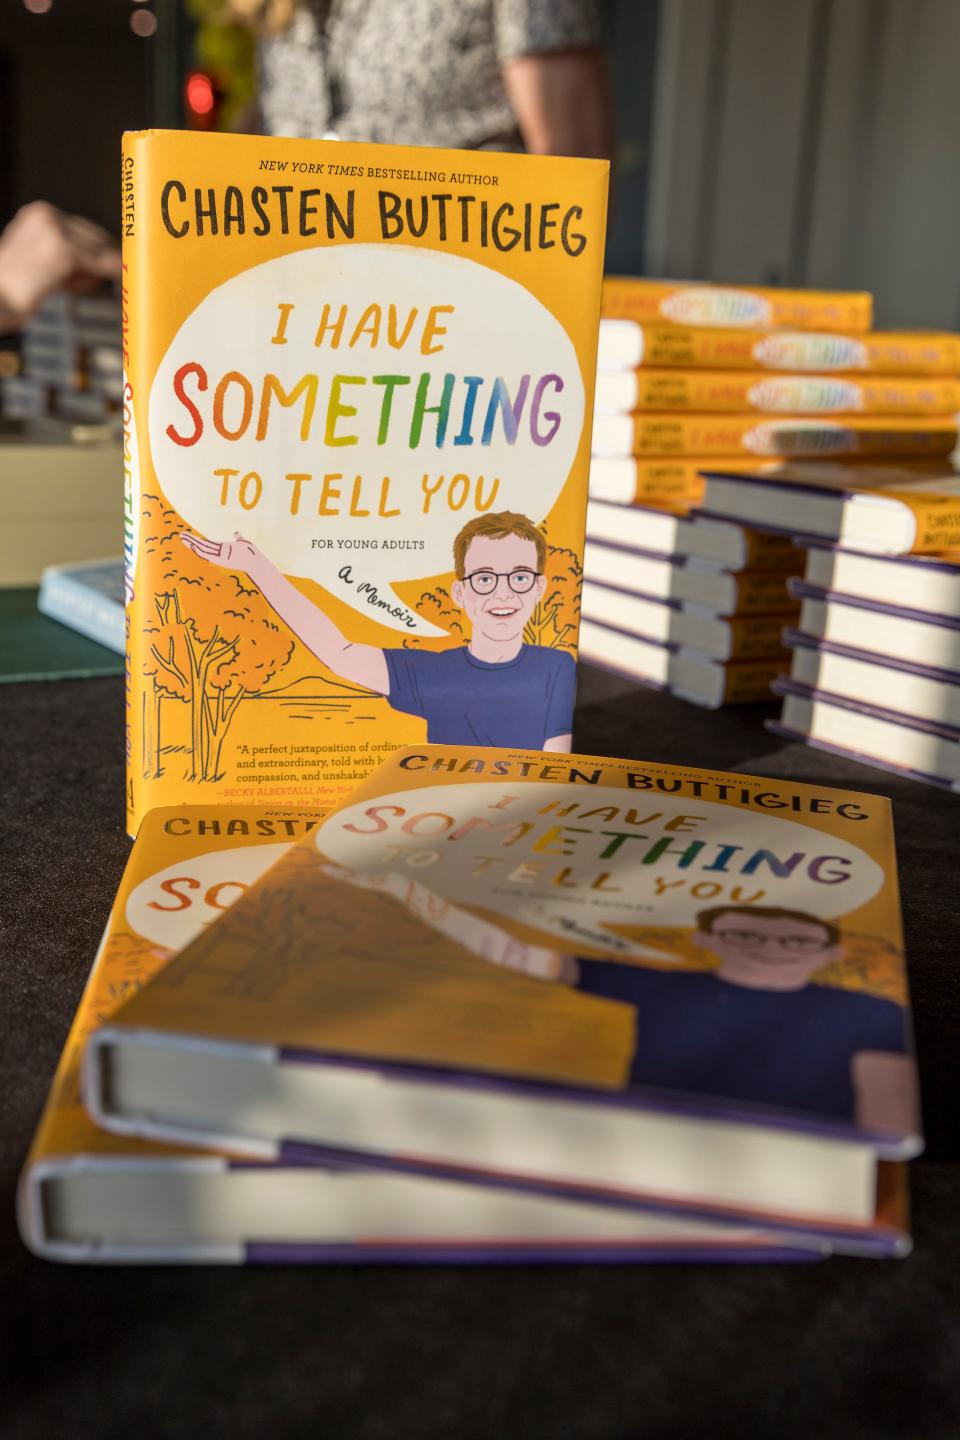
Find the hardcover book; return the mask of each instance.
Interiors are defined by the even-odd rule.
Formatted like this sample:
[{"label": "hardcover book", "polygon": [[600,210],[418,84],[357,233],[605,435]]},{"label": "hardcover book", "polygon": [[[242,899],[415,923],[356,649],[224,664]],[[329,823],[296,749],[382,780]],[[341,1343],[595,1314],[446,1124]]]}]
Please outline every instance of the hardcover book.
[{"label": "hardcover book", "polygon": [[925,419],[849,416],[842,419],[791,417],[761,418],[754,414],[679,414],[661,411],[628,415],[601,415],[594,418],[593,453],[614,456],[663,456],[678,455],[729,456],[740,452],[759,457],[782,456],[825,459],[849,456],[945,459],[957,445],[958,431],[955,419]]},{"label": "hardcover book", "polygon": [[85,1095],[94,1119],[120,1132],[203,1144],[215,1134],[258,1155],[265,1144],[306,1160],[332,1154],[414,1172],[492,1180],[516,1187],[787,1228],[858,1248],[897,1249],[903,1238],[878,1216],[878,1156],[900,1161],[920,1149],[889,803],[881,797],[693,769],[539,752],[425,746],[401,750],[92,1036],[85,1051]]},{"label": "hardcover book", "polygon": [[852,335],[796,331],[654,323],[604,318],[600,323],[598,368],[628,370],[643,366],[842,373],[870,373],[901,375],[960,375],[960,335],[936,332],[881,331]]},{"label": "hardcover book", "polygon": [[722,617],[704,610],[685,609],[679,602],[636,594],[588,578],[583,586],[582,618],[603,624],[677,648],[692,649],[717,661],[761,660],[785,656],[787,650],[782,639],[784,626],[796,617],[796,608],[789,607],[789,596],[782,613]]},{"label": "hardcover book", "polygon": [[[593,456],[591,460],[589,475],[589,493],[593,498],[621,505],[649,505],[686,509],[698,504],[703,497],[705,482],[701,472],[717,462],[709,457],[650,458]],[[751,461],[735,457],[736,467],[761,472],[778,468],[782,460]]]},{"label": "hardcover book", "polygon": [[637,505],[629,509],[591,498],[587,510],[587,531],[591,539],[638,550],[701,560],[734,572],[752,569],[796,571],[800,560],[790,537],[753,530],[741,523],[689,517],[682,512],[670,513],[655,507]]},{"label": "hardcover book", "polygon": [[341,796],[395,746],[420,740],[569,748],[608,165],[604,162],[215,134],[148,132],[126,136],[123,153],[128,605],[128,813],[132,829],[150,805],[231,800],[327,803]]},{"label": "hardcover book", "polygon": [[960,380],[952,378],[856,378],[819,374],[793,374],[773,375],[716,370],[650,369],[623,371],[598,371],[594,410],[599,415],[615,415],[641,411],[720,412],[765,412],[786,415],[850,415],[861,413],[888,415],[951,416],[960,411]]},{"label": "hardcover book", "polygon": [[47,566],[42,573],[37,605],[41,613],[83,634],[116,653],[124,654],[124,590],[123,561],[118,558],[114,560],[84,562],[77,564]]},{"label": "hardcover book", "polygon": [[21,1235],[32,1252],[46,1259],[75,1262],[224,1263],[399,1260],[408,1262],[536,1261],[813,1258],[822,1251],[819,1242],[727,1222],[665,1215],[347,1165],[287,1163],[277,1158],[195,1150],[113,1135],[93,1125],[81,1105],[79,1061],[86,1038],[227,907],[323,816],[260,807],[184,806],[150,811],[142,823],[21,1178],[17,1205]]},{"label": "hardcover book", "polygon": [[787,574],[781,571],[752,570],[735,574],[705,563],[619,547],[587,538],[584,554],[585,583],[593,581],[641,596],[698,607],[722,616],[763,615],[798,611],[799,605],[787,591]]},{"label": "hardcover book", "polygon": [[836,541],[845,547],[888,555],[938,553],[960,550],[960,477],[948,464],[932,472],[907,466],[817,464],[790,463],[761,477],[741,473],[735,465],[709,467],[702,510],[706,513],[776,532]]},{"label": "hardcover book", "polygon": [[802,602],[797,627],[805,633],[845,647],[946,672],[960,672],[960,617],[941,615],[823,591],[803,581],[791,579],[789,586],[791,593]]},{"label": "hardcover book", "polygon": [[721,662],[693,649],[682,649],[665,641],[584,617],[581,626],[581,660],[650,688],[665,691],[679,699],[711,709],[740,704],[760,704],[772,700],[771,686],[783,670],[783,659],[779,652],[770,658]]},{"label": "hardcover book", "polygon": [[653,280],[621,276],[605,276],[603,283],[602,306],[604,316],[645,321],[666,321],[686,327],[714,326],[728,328],[788,327],[805,330],[836,330],[857,333],[869,331],[872,320],[872,296],[865,292],[823,291],[818,290],[716,285],[691,281]]},{"label": "hardcover book", "polygon": [[787,629],[785,637],[792,650],[790,680],[808,693],[815,691],[828,699],[834,697],[868,705],[877,709],[894,709],[902,715],[938,724],[949,737],[956,738],[960,733],[960,673],[879,655],[824,641],[798,630]]},{"label": "hardcover book", "polygon": [[805,581],[821,590],[960,619],[960,555],[953,561],[927,556],[879,556],[836,547],[820,541],[808,543],[805,573]]}]

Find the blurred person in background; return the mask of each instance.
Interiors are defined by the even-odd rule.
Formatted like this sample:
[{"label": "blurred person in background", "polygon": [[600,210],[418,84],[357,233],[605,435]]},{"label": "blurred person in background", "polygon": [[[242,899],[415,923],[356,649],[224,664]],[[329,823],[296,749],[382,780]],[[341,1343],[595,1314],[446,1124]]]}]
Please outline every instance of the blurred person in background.
[{"label": "blurred person in background", "polygon": [[97,225],[81,217],[67,214],[44,201],[34,201],[21,208],[0,235],[0,333],[22,328],[50,294],[62,289],[81,292],[98,289],[104,281],[116,281],[120,274],[120,250],[113,238]]},{"label": "blurred person in background", "polygon": [[611,101],[603,46],[605,9],[602,0],[229,0],[232,15],[254,28],[257,36],[260,127],[267,134],[305,138],[331,136],[345,140],[609,158],[612,147]]}]

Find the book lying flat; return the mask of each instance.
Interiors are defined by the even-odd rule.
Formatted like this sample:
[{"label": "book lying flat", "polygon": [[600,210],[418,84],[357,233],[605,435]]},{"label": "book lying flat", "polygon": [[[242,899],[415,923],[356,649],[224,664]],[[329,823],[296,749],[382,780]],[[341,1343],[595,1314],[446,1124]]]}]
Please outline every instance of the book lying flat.
[{"label": "book lying flat", "polygon": [[587,534],[590,539],[639,550],[706,561],[733,572],[754,569],[796,571],[799,562],[796,548],[789,537],[752,530],[742,524],[688,517],[682,513],[672,513],[650,506],[625,507],[591,499],[587,508]]},{"label": "book lying flat", "polygon": [[723,286],[693,281],[654,280],[623,276],[605,276],[602,287],[601,310],[604,317],[666,321],[686,326],[756,327],[790,327],[799,329],[836,330],[857,333],[869,331],[872,319],[872,296],[865,292],[826,291],[772,287]]},{"label": "book lying flat", "polygon": [[945,671],[821,641],[817,637],[789,628],[784,636],[792,650],[790,679],[810,691],[816,691],[827,698],[836,697],[887,709],[894,708],[903,715],[937,723],[960,732],[960,671]]},{"label": "book lying flat", "polygon": [[878,1157],[902,1160],[920,1149],[889,803],[880,797],[721,773],[543,752],[425,746],[399,751],[339,809],[188,945],[87,1041],[83,1089],[93,1120],[117,1132],[193,1144],[228,1143],[255,1157],[338,1157],[418,1173],[492,1181],[547,1194],[581,1195],[661,1211],[774,1226],[860,1249],[898,1250],[903,1234],[878,1214]]},{"label": "book lying flat", "polygon": [[960,477],[948,466],[932,473],[915,471],[913,467],[832,465],[819,462],[815,464],[790,464],[761,478],[739,472],[736,467],[715,466],[708,470],[703,512],[782,533],[833,540],[850,549],[889,555],[942,552],[960,548]]},{"label": "book lying flat", "polygon": [[864,335],[674,324],[605,318],[600,322],[598,368],[628,370],[643,366],[842,373],[872,373],[898,375],[960,375],[960,335],[939,332],[875,331]]},{"label": "book lying flat", "polygon": [[591,442],[594,456],[648,456],[699,455],[720,457],[740,453],[761,457],[782,456],[819,459],[839,457],[946,459],[957,445],[958,431],[955,419],[890,418],[874,416],[846,416],[841,419],[783,416],[765,419],[755,414],[690,413],[682,414],[661,410],[625,415],[596,415]]},{"label": "book lying flat", "polygon": [[802,601],[796,628],[811,636],[886,659],[899,660],[940,671],[960,672],[960,619],[826,592],[793,578],[789,583],[790,592]]},{"label": "book lying flat", "polygon": [[847,699],[803,689],[787,681],[777,681],[774,689],[785,697],[780,720],[768,722],[768,727],[776,733],[792,739],[801,739],[814,746],[950,790],[960,790],[960,736],[947,738],[934,726],[916,718],[890,710],[884,711]]},{"label": "book lying flat", "polygon": [[756,412],[786,415],[852,415],[860,413],[884,415],[951,416],[960,411],[960,381],[952,377],[907,378],[903,377],[860,378],[840,377],[827,374],[789,374],[775,375],[719,370],[642,368],[628,371],[598,371],[594,402],[596,415],[620,415],[641,411],[714,412]]},{"label": "book lying flat", "polygon": [[784,662],[779,652],[775,657],[745,661],[721,662],[693,649],[684,649],[623,629],[585,618],[581,621],[585,637],[582,660],[648,687],[668,692],[680,699],[712,709],[738,704],[755,704],[771,701],[771,683],[783,672]]},{"label": "book lying flat", "polygon": [[701,607],[721,616],[784,613],[800,608],[787,591],[787,575],[781,571],[747,571],[736,574],[719,569],[704,562],[670,558],[650,552],[624,548],[587,539],[584,552],[584,577],[637,595]]},{"label": "book lying flat", "polygon": [[787,608],[781,613],[728,617],[684,609],[679,602],[647,597],[585,579],[582,587],[581,618],[617,628],[631,634],[677,648],[691,649],[720,662],[758,660],[786,656],[786,649],[782,637],[784,626],[796,616],[796,608]]},{"label": "book lying flat", "polygon": [[21,1235],[32,1252],[46,1259],[75,1262],[223,1263],[399,1260],[407,1262],[510,1260],[532,1261],[815,1258],[825,1247],[820,1242],[724,1221],[668,1215],[344,1164],[266,1163],[261,1159],[209,1149],[202,1151],[113,1135],[93,1125],[81,1105],[79,1063],[85,1039],[167,963],[168,958],[234,902],[261,873],[320,817],[260,807],[186,806],[150,811],[141,825],[98,953],[76,1015],[21,1179],[17,1203]]},{"label": "book lying flat", "polygon": [[[655,459],[617,456],[593,456],[590,463],[589,492],[592,498],[623,505],[648,504],[686,509],[701,502],[705,483],[701,472],[716,462],[708,457],[680,457]],[[740,469],[750,469],[757,472],[776,469],[783,462],[778,459],[752,461],[736,457],[731,461]]]},{"label": "book lying flat", "polygon": [[837,548],[819,541],[808,546],[804,579],[811,585],[823,590],[851,597],[878,601],[884,604],[960,618],[960,562],[928,556],[879,556]]},{"label": "book lying flat", "polygon": [[42,573],[37,605],[41,613],[71,628],[119,654],[124,653],[124,590],[123,561],[118,558],[114,560],[96,561],[46,567]]}]

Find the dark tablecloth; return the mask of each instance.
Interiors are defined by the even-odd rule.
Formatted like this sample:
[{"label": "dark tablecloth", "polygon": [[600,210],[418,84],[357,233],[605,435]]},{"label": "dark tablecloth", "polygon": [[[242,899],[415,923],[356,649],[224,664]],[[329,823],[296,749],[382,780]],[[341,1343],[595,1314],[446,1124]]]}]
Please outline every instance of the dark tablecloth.
[{"label": "dark tablecloth", "polygon": [[310,1437],[456,1440],[473,1436],[667,1440],[689,1436],[937,1440],[960,1435],[960,995],[959,798],[776,739],[765,732],[755,708],[712,714],[585,669],[575,739],[580,751],[723,768],[886,793],[893,797],[927,1136],[927,1154],[911,1167],[916,1253],[903,1263],[834,1259],[818,1266],[647,1266],[117,1270],[58,1267],[35,1260],[20,1245],[14,1219],[14,1184],[127,856],[122,823],[121,693],[115,679],[12,685],[0,688],[4,791],[0,915],[2,919],[2,1299],[6,1338],[0,1341],[2,1440],[74,1440]]}]

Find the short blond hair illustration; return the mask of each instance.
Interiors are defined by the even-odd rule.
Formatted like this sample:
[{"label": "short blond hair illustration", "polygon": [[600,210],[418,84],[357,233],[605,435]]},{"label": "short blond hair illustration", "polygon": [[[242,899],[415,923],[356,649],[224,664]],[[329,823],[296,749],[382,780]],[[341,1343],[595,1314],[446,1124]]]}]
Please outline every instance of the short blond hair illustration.
[{"label": "short blond hair illustration", "polygon": [[531,541],[536,547],[538,571],[543,572],[546,560],[547,548],[544,535],[526,516],[513,512],[499,512],[476,517],[462,528],[455,538],[453,546],[454,569],[457,578],[461,580],[465,578],[466,555],[470,544],[476,537],[499,539],[512,535]]}]

